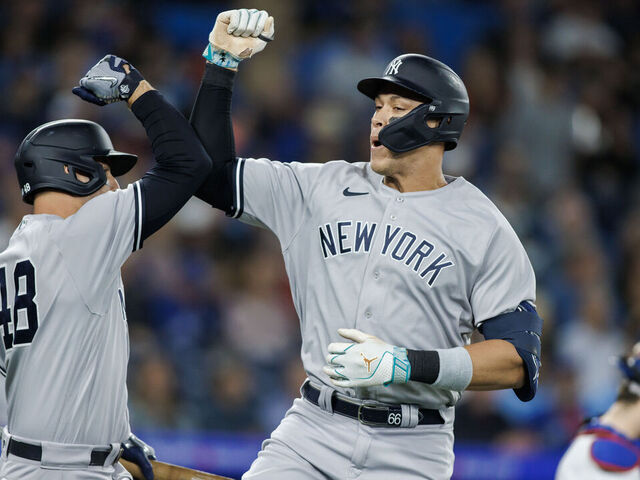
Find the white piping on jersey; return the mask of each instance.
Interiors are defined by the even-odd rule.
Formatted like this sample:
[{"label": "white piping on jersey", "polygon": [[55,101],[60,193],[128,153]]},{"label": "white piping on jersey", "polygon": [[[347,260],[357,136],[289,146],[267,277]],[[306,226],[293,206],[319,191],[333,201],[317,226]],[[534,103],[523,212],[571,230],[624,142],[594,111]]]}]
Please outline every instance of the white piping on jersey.
[{"label": "white piping on jersey", "polygon": [[137,237],[135,240],[135,250],[140,249],[141,240],[142,220],[142,194],[139,181],[134,183],[134,187],[137,192],[136,200],[137,206],[136,210],[138,214],[135,220],[138,226],[137,231]]},{"label": "white piping on jersey", "polygon": [[238,158],[238,161],[236,165],[235,176],[235,202],[236,209],[232,218],[238,218],[242,213],[241,203],[242,199],[241,190],[241,184],[242,180],[241,176],[242,166],[245,160],[244,158]]}]

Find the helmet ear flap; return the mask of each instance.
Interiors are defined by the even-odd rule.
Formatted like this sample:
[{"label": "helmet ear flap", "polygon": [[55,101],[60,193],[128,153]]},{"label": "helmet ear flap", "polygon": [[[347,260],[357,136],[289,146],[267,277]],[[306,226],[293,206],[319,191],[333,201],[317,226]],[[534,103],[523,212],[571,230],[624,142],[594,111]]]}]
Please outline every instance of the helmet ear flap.
[{"label": "helmet ear flap", "polygon": [[81,183],[88,184],[95,176],[93,173],[84,168],[80,167],[72,166],[70,169],[69,166],[65,164],[64,166],[65,172],[69,174],[72,178]]},{"label": "helmet ear flap", "polygon": [[87,160],[44,158],[35,158],[30,162],[23,162],[33,164],[31,171],[23,171],[22,175],[25,180],[22,184],[22,196],[24,201],[29,204],[33,204],[37,192],[48,190],[56,190],[78,196],[86,196],[96,192],[107,182],[106,172],[99,162],[91,160]]}]

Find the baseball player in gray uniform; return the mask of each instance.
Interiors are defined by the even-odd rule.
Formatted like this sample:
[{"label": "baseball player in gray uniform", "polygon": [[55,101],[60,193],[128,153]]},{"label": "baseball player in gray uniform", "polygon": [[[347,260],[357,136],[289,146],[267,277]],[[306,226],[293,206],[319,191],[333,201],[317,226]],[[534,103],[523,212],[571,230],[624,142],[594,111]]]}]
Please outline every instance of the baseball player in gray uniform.
[{"label": "baseball player in gray uniform", "polygon": [[555,475],[555,480],[637,480],[640,476],[640,342],[633,347],[631,354],[616,359],[623,376],[617,399],[603,415],[594,418],[584,424],[561,459]]},{"label": "baseball player in gray uniform", "polygon": [[[230,117],[232,88],[239,62],[262,49],[273,36],[273,23],[264,11],[238,10],[219,14],[205,50],[206,70],[190,121],[213,160],[212,172],[196,194],[231,217],[271,230],[279,239],[302,332],[302,360],[309,378],[301,387],[301,394],[263,447],[244,479],[449,479],[453,470],[453,432],[454,406],[465,389],[514,389],[521,401],[531,400],[537,389],[542,321],[535,311],[535,278],[530,262],[516,234],[494,204],[466,179],[442,174],[443,153],[456,147],[469,112],[468,94],[461,79],[452,69],[437,60],[418,54],[404,54],[390,61],[382,77],[363,79],[357,89],[372,99],[370,158],[360,162],[332,161],[322,164],[288,163],[235,156]],[[473,330],[483,332],[485,341],[469,345]]]},{"label": "baseball player in gray uniform", "polygon": [[210,170],[211,162],[188,122],[123,59],[107,55],[83,77],[74,92],[86,100],[102,105],[124,99],[146,129],[157,163],[143,178],[121,190],[114,177],[127,173],[135,164],[137,156],[115,151],[105,130],[96,123],[83,120],[61,120],[44,124],[25,136],[14,160],[24,201],[33,205],[33,214],[24,217],[0,257],[0,365],[5,376],[8,402],[8,425],[2,433],[2,464],[0,477],[7,480],[132,478],[118,463],[120,455],[139,464],[148,480],[154,478],[148,459],[154,451],[131,434],[127,406],[126,378],[129,349],[125,300],[120,268],[132,252],[141,248],[144,240],[165,223],[185,204]]}]

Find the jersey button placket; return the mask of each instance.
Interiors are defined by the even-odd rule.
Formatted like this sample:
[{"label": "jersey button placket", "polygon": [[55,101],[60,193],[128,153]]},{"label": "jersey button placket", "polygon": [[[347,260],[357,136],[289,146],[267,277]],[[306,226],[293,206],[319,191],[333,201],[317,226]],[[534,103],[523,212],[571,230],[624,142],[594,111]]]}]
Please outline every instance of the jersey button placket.
[{"label": "jersey button placket", "polygon": [[[404,202],[404,198],[399,196],[395,198],[395,203],[397,204],[401,204]],[[397,216],[395,213],[391,213],[389,217],[391,221],[395,221],[397,220]]]},{"label": "jersey button placket", "polygon": [[397,219],[396,215],[392,212],[397,204],[394,200],[395,196],[386,199],[385,211],[380,218],[380,234],[376,236],[372,248],[372,252],[367,261],[365,281],[365,285],[363,286],[361,298],[358,299],[358,310],[355,328],[360,328],[366,331],[367,328],[371,328],[371,321],[374,321],[374,312],[384,311],[384,303],[385,293],[384,282],[381,281],[385,276],[382,271],[386,258],[380,255],[384,240],[384,229],[386,224]]}]

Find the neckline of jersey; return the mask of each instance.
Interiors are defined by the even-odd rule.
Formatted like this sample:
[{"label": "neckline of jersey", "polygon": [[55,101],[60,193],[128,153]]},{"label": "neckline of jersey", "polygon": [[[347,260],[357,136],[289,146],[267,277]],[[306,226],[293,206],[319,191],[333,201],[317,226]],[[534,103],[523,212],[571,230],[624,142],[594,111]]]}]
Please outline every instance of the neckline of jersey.
[{"label": "neckline of jersey", "polygon": [[379,183],[381,192],[389,194],[398,197],[418,197],[440,195],[445,194],[463,185],[466,181],[461,175],[457,177],[448,175],[444,175],[445,179],[448,183],[444,186],[433,190],[425,190],[409,192],[401,192],[384,184],[384,177],[376,173],[371,170],[372,172],[380,177]]},{"label": "neckline of jersey", "polygon": [[35,220],[51,218],[54,219],[64,220],[64,218],[54,214],[45,213],[42,213],[38,214],[28,214],[23,217],[23,220],[31,219]]}]

